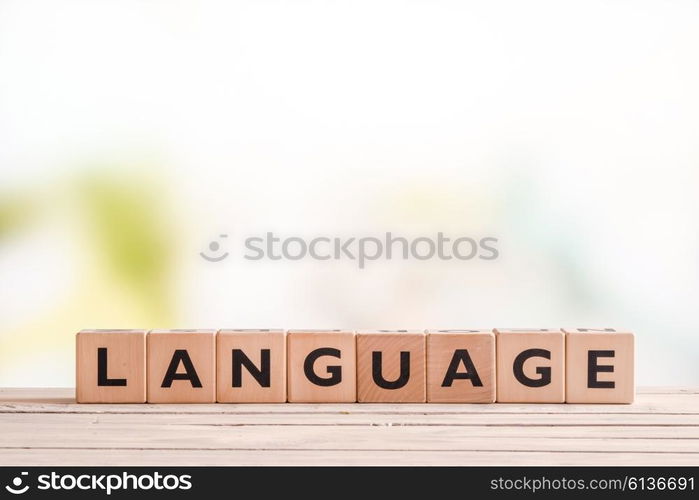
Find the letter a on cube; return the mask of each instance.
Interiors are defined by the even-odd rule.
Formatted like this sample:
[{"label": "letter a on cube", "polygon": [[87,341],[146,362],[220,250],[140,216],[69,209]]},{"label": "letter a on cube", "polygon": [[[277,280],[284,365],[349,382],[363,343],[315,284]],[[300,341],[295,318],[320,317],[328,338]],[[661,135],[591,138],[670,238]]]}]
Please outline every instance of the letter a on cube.
[{"label": "letter a on cube", "polygon": [[431,403],[494,403],[496,394],[495,337],[491,330],[473,329],[461,330],[427,330],[427,401]]},{"label": "letter a on cube", "polygon": [[147,401],[151,403],[216,403],[215,338],[216,330],[151,330],[147,338],[148,357],[147,370],[148,377],[147,384],[148,388]]}]

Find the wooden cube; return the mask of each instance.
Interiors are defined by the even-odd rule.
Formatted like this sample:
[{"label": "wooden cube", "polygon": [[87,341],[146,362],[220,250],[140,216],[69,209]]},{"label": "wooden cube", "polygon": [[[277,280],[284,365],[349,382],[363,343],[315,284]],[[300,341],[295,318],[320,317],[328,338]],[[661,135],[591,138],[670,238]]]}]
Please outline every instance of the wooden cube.
[{"label": "wooden cube", "polygon": [[566,403],[619,403],[628,404],[633,402],[635,390],[634,381],[634,333],[608,328],[595,329],[587,328],[565,328],[566,340]]},{"label": "wooden cube", "polygon": [[147,402],[152,403],[215,403],[216,397],[215,342],[216,330],[151,330],[147,337]]},{"label": "wooden cube", "polygon": [[146,399],[146,330],[81,330],[76,337],[76,402],[81,403],[144,403]]},{"label": "wooden cube", "polygon": [[495,329],[497,358],[497,401],[504,403],[563,403],[565,399],[565,335],[560,329]]},{"label": "wooden cube", "polygon": [[426,339],[427,365],[427,402],[434,403],[494,403],[496,394],[495,336],[491,330],[473,329],[464,330],[428,330]]},{"label": "wooden cube", "polygon": [[362,402],[426,402],[425,349],[425,332],[418,330],[366,330],[357,332],[357,401]]},{"label": "wooden cube", "polygon": [[287,343],[288,401],[295,403],[347,403],[356,401],[356,349],[354,332],[343,330],[292,330],[287,333]]},{"label": "wooden cube", "polygon": [[223,403],[286,403],[286,340],[284,330],[274,329],[222,329],[216,335],[217,401]]}]

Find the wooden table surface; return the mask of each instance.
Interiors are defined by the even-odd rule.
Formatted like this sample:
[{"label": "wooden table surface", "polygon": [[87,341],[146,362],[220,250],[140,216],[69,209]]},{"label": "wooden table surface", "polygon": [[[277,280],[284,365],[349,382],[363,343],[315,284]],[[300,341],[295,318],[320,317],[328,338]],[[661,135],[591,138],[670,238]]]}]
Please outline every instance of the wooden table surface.
[{"label": "wooden table surface", "polygon": [[0,465],[477,465],[699,465],[699,388],[648,388],[640,390],[634,405],[408,404],[299,404],[131,405],[75,404],[73,389],[0,389]]}]

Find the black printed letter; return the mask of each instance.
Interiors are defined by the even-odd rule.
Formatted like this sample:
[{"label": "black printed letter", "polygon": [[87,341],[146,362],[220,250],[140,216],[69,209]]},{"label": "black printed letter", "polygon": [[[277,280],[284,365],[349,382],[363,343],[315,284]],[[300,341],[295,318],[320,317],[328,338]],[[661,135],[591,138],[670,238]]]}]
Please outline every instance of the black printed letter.
[{"label": "black printed letter", "polygon": [[533,357],[541,357],[546,359],[550,359],[551,355],[550,351],[542,349],[529,349],[522,352],[515,358],[513,366],[513,371],[516,379],[522,384],[528,387],[542,387],[551,383],[551,367],[536,367],[536,373],[542,376],[538,379],[531,379],[524,374],[523,367],[525,361]]},{"label": "black printed letter", "polygon": [[614,381],[597,381],[597,373],[604,372],[614,372],[614,365],[598,365],[596,360],[600,357],[615,357],[615,351],[611,350],[601,350],[597,351],[591,350],[588,353],[588,377],[587,388],[614,388],[615,384]]},{"label": "black printed letter", "polygon": [[270,378],[271,374],[270,365],[270,349],[261,349],[261,366],[259,370],[241,349],[232,349],[232,387],[242,387],[242,367],[244,366],[261,387],[270,387]]},{"label": "black printed letter", "polygon": [[304,372],[309,381],[316,385],[326,387],[339,384],[342,380],[342,366],[327,366],[327,372],[331,375],[326,378],[319,377],[314,371],[314,362],[320,357],[326,355],[341,358],[341,351],[333,348],[320,348],[309,353],[304,362]]},{"label": "black printed letter", "polygon": [[372,354],[372,373],[373,381],[381,388],[390,390],[402,388],[406,385],[410,377],[410,352],[404,351],[400,351],[400,373],[398,378],[394,381],[386,381],[382,373],[382,353],[378,351],[374,351]]},{"label": "black printed letter", "polygon": [[127,379],[112,379],[108,378],[108,349],[101,346],[98,350],[98,358],[97,362],[98,374],[98,386],[127,386]]},{"label": "black printed letter", "polygon": [[[451,387],[454,380],[459,379],[471,379],[473,387],[482,387],[483,385],[470,356],[467,349],[457,349],[455,351],[441,386],[444,387]],[[466,372],[458,373],[459,363],[462,363],[466,369]]]},{"label": "black printed letter", "polygon": [[[202,385],[195,369],[187,351],[183,349],[174,350],[174,353],[162,383],[160,387],[169,388],[174,380],[189,380],[193,388],[201,388]],[[185,373],[177,373],[180,361],[184,365]]]}]

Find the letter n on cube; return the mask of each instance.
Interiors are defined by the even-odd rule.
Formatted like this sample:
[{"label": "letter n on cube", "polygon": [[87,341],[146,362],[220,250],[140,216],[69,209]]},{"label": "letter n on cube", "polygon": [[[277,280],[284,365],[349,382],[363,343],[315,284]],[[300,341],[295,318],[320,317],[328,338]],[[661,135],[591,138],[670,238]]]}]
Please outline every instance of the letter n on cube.
[{"label": "letter n on cube", "polygon": [[287,393],[286,360],[286,341],[284,329],[223,329],[218,332],[216,341],[217,357],[217,401],[221,403],[279,403],[286,402]]}]

